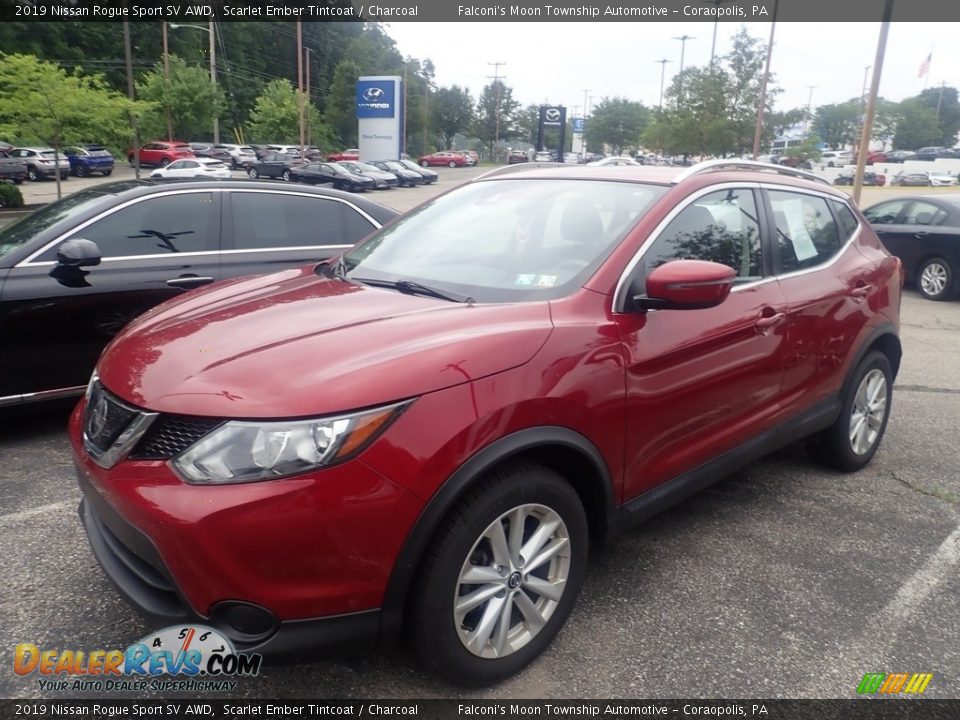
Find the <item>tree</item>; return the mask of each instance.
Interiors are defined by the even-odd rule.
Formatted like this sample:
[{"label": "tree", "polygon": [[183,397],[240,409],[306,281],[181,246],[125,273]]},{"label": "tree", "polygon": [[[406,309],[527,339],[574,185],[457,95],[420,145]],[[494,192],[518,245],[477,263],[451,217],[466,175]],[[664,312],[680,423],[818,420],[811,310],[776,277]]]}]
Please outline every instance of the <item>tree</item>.
[{"label": "tree", "polygon": [[649,111],[640,103],[620,97],[605,98],[595,106],[591,116],[585,124],[585,137],[588,145],[594,146],[603,144],[610,145],[616,154],[620,154],[626,148],[635,147],[640,144],[641,135],[649,120]]},{"label": "tree", "polygon": [[145,138],[166,136],[164,108],[169,107],[174,139],[191,140],[206,138],[212,139],[212,127],[214,115],[220,113],[226,104],[222,86],[218,86],[215,91],[212,85],[208,69],[189,65],[182,59],[172,54],[169,60],[169,79],[165,78],[162,63],[158,62],[137,84],[137,92],[139,97],[153,104],[154,109],[141,120],[141,135]]},{"label": "tree", "polygon": [[927,106],[918,98],[910,98],[900,103],[900,116],[893,142],[895,148],[913,150],[930,145],[938,145],[942,135],[934,110]]},{"label": "tree", "polygon": [[[300,93],[288,80],[278,79],[267,84],[256,102],[248,123],[249,137],[255,141],[291,144],[299,143],[299,103]],[[312,138],[314,143],[324,148],[330,148],[333,144],[333,136],[328,126],[323,123],[319,113],[311,103],[305,103],[305,120],[311,129]]]},{"label": "tree", "polygon": [[[52,146],[57,152],[66,144],[96,141],[120,147],[126,147],[131,138],[130,119],[151,108],[147,103],[132,102],[122,95],[109,89],[100,75],[84,75],[77,70],[70,74],[53,63],[43,62],[29,55],[0,55],[0,134],[10,138],[17,138],[24,143],[35,143]],[[59,174],[57,179],[58,197],[60,193]]]},{"label": "tree", "polygon": [[856,144],[859,139],[862,122],[862,105],[859,100],[855,99],[843,103],[822,105],[817,108],[812,124],[814,132],[821,137],[824,143],[831,147],[847,147]]},{"label": "tree", "polygon": [[358,125],[356,115],[356,83],[361,74],[360,66],[356,62],[348,60],[343,60],[337,64],[327,97],[327,104],[324,120],[338,138],[344,147],[356,147],[358,139]]},{"label": "tree", "polygon": [[512,89],[499,80],[494,80],[482,90],[477,106],[475,125],[475,134],[488,148],[490,159],[494,158],[495,145],[498,139],[506,139],[518,134],[516,123],[519,103],[512,98]]},{"label": "tree", "polygon": [[432,100],[432,124],[443,137],[445,149],[451,149],[453,137],[457,134],[465,131],[470,128],[473,120],[473,101],[468,91],[455,85],[449,88],[439,88],[434,94]]}]

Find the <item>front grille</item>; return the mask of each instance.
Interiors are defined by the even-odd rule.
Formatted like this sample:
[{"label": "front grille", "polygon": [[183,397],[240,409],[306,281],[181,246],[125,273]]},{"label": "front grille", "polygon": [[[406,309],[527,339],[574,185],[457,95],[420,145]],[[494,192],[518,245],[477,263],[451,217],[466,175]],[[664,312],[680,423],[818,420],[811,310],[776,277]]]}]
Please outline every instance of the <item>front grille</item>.
[{"label": "front grille", "polygon": [[84,414],[84,430],[86,439],[93,447],[102,452],[107,451],[138,414],[137,410],[125,405],[102,387],[99,382],[95,382]]},{"label": "front grille", "polygon": [[131,459],[167,459],[181,453],[194,443],[224,422],[223,419],[164,414],[159,416],[145,434],[130,456]]}]

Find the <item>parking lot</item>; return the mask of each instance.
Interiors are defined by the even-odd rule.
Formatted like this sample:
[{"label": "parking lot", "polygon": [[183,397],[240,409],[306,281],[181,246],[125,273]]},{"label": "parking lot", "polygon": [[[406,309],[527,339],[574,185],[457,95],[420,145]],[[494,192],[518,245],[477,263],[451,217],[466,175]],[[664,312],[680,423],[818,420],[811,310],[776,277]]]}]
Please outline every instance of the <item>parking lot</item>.
[{"label": "parking lot", "polygon": [[[729,477],[594,553],[583,594],[567,625],[543,657],[518,676],[495,688],[468,694],[484,698],[689,697],[851,697],[864,672],[933,672],[927,697],[960,697],[960,452],[960,302],[933,304],[907,291],[902,310],[904,358],[894,394],[894,407],[884,443],[872,464],[860,473],[845,476],[812,464],[801,445],[792,446]],[[77,518],[78,494],[64,427],[68,408],[59,407],[0,417],[0,532],[6,552],[0,568],[0,647],[8,670],[16,643],[67,649],[125,648],[148,630],[124,603],[97,567]],[[402,647],[363,660],[265,668],[259,677],[241,680],[231,698],[463,697],[469,695],[423,674]],[[375,192],[374,198],[403,211],[481,171],[441,169],[437,187]],[[34,676],[21,679],[9,671],[0,673],[0,697],[45,697]],[[24,185],[28,193],[55,191],[54,183]],[[70,190],[97,180],[69,180]]]}]

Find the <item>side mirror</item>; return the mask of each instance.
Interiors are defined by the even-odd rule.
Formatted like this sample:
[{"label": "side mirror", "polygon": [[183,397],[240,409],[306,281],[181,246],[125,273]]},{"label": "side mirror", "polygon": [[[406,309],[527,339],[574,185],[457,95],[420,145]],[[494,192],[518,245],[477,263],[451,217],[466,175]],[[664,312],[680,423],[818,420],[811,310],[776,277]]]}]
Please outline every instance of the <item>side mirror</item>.
[{"label": "side mirror", "polygon": [[77,238],[65,242],[60,245],[57,255],[57,262],[59,266],[76,268],[97,265],[101,262],[101,253],[96,243],[87,239]]},{"label": "side mirror", "polygon": [[676,260],[657,267],[650,274],[646,282],[646,294],[634,296],[633,300],[636,308],[644,310],[649,309],[700,309],[714,307],[722,303],[728,295],[737,274],[731,267],[710,261],[690,260]]}]

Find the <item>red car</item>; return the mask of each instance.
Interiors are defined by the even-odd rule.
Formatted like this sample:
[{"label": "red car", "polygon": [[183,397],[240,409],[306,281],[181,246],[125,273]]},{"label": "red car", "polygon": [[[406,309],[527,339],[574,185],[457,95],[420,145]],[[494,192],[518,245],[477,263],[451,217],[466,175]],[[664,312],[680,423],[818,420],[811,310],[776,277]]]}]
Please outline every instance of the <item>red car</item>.
[{"label": "red car", "polygon": [[[139,149],[140,159],[140,165],[146,167],[164,167],[176,160],[197,157],[189,145],[180,141],[157,141],[145,144]],[[130,149],[127,153],[128,160],[132,166],[136,160],[134,150]]]},{"label": "red car", "polygon": [[346,161],[359,161],[359,149],[347,149],[334,153],[330,153],[327,157],[327,162]]},{"label": "red car", "polygon": [[898,333],[902,270],[846,195],[811,175],[763,163],[717,160],[686,168],[502,167],[400,218],[328,263],[196,289],[133,321],[106,349],[69,427],[83,495],[81,516],[96,558],[122,593],[156,626],[198,621],[215,627],[244,651],[306,658],[319,651],[358,651],[407,627],[422,660],[450,681],[475,686],[503,679],[539,656],[565,622],[583,582],[589,545],[629,527],[772,450],[804,438],[812,456],[840,470],[855,471],[870,462],[885,432],[901,351]]},{"label": "red car", "polygon": [[462,154],[448,151],[440,151],[419,157],[419,164],[424,167],[431,166],[447,166],[451,168],[459,167],[463,167],[467,165],[467,160]]}]

